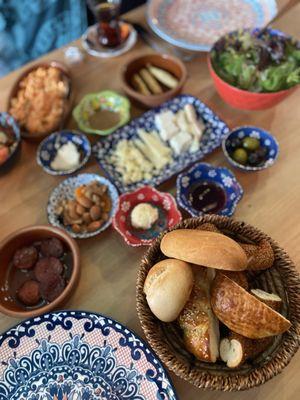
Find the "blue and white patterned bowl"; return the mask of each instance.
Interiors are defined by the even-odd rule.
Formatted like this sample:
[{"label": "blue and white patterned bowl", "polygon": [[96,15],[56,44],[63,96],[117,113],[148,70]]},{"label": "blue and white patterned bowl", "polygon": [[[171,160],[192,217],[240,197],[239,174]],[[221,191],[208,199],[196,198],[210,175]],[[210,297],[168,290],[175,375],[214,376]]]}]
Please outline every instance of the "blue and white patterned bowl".
[{"label": "blue and white patterned bowl", "polygon": [[226,199],[224,207],[218,212],[215,214],[226,216],[232,216],[238,203],[241,199],[243,195],[243,189],[231,171],[224,167],[215,167],[207,163],[198,163],[186,172],[178,175],[176,183],[177,191],[177,201],[179,205],[194,217],[205,214],[198,210],[194,209],[189,199],[190,189],[197,183],[201,181],[206,181],[214,183],[221,187],[224,191]]},{"label": "blue and white patterned bowl", "polygon": [[[93,147],[93,154],[103,170],[109,178],[118,188],[121,193],[131,192],[140,187],[145,186],[157,186],[179,173],[187,167],[203,158],[221,145],[222,139],[228,134],[229,129],[225,122],[218,117],[207,105],[192,95],[182,94],[146,112],[138,118],[134,119],[128,124],[120,128],[104,140],[98,141]],[[155,115],[160,112],[169,110],[175,113],[182,109],[187,104],[191,104],[195,109],[197,116],[202,118],[205,128],[199,150],[193,153],[187,151],[179,155],[173,154],[173,161],[169,164],[156,176],[133,183],[125,184],[124,183],[120,174],[116,169],[112,162],[111,157],[117,145],[120,140],[127,140],[138,139],[138,129],[144,129],[149,132],[157,129],[155,122]]]},{"label": "blue and white patterned bowl", "polygon": [[15,137],[16,144],[13,150],[5,162],[1,165],[0,166],[0,173],[3,173],[7,171],[14,163],[17,158],[17,156],[20,152],[21,148],[21,139],[20,128],[17,122],[11,115],[6,112],[0,112],[0,129],[1,131],[1,126],[6,127],[11,127],[14,133]]},{"label": "blue and white patterned bowl", "polygon": [[[57,186],[50,194],[47,206],[47,215],[49,223],[54,226],[65,230],[74,238],[83,239],[92,237],[107,229],[111,224],[118,207],[119,197],[117,190],[113,184],[107,179],[96,174],[87,173],[85,174],[80,174],[66,179]],[[98,182],[107,186],[112,205],[108,219],[98,230],[91,232],[75,233],[71,228],[64,225],[55,211],[64,199],[75,199],[74,191],[79,186],[88,184],[95,180]]]},{"label": "blue and white patterned bowl", "polygon": [[[59,176],[66,175],[73,173],[83,167],[87,162],[91,154],[91,146],[89,141],[87,137],[82,133],[75,131],[67,130],[64,130],[53,133],[45,138],[40,144],[37,151],[37,163],[42,167],[44,171],[50,174]],[[59,171],[52,169],[51,164],[54,159],[59,148],[63,145],[69,142],[69,141],[73,142],[81,153],[81,160],[79,165],[69,170]]]},{"label": "blue and white patterned bowl", "polygon": [[[257,171],[265,169],[273,165],[277,158],[279,153],[279,146],[277,141],[270,133],[266,131],[261,128],[253,126],[242,126],[234,129],[223,139],[222,144],[222,148],[225,155],[230,164],[237,168],[241,170],[248,171]],[[256,138],[260,140],[260,145],[267,148],[268,154],[266,160],[262,165],[258,166],[243,165],[237,162],[230,156],[228,146],[231,139],[238,138],[242,139],[246,137],[251,137]]]},{"label": "blue and white patterned bowl", "polygon": [[98,400],[102,399],[113,400],[178,400],[177,396],[166,370],[149,346],[125,326],[109,318],[99,314],[82,311],[59,311],[26,320],[5,332],[0,337],[0,398],[4,400],[43,400]]}]

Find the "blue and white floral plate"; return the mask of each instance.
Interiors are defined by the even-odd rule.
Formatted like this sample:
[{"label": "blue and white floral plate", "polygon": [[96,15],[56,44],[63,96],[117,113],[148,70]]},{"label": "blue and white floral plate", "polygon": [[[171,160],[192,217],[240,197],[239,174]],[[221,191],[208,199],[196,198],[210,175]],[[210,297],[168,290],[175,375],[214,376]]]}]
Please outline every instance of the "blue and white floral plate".
[{"label": "blue and white floral plate", "polygon": [[211,182],[219,186],[223,189],[225,196],[225,206],[216,214],[226,216],[232,216],[238,203],[241,199],[243,195],[243,189],[231,171],[224,167],[215,167],[206,163],[200,163],[195,165],[189,170],[179,175],[176,182],[177,192],[177,201],[179,205],[194,217],[204,214],[192,207],[189,197],[192,188],[201,181]]},{"label": "blue and white floral plate", "polygon": [[[115,184],[122,193],[132,191],[139,187],[146,186],[157,186],[180,172],[188,166],[210,153],[220,145],[224,137],[228,134],[229,130],[228,126],[207,106],[197,98],[191,95],[180,95],[164,103],[160,106],[149,110],[140,117],[133,120],[128,124],[120,128],[104,140],[100,141],[94,145],[92,151],[101,167],[107,175]],[[163,169],[159,175],[147,180],[145,179],[132,184],[124,184],[120,173],[116,171],[115,167],[111,161],[111,156],[119,141],[124,139],[129,140],[138,138],[137,129],[144,129],[147,131],[157,130],[155,123],[155,115],[161,111],[170,110],[175,113],[184,107],[185,104],[192,104],[194,107],[198,116],[202,118],[205,124],[205,131],[201,140],[201,145],[199,151],[192,153],[186,152],[178,156],[173,155],[174,161]]]},{"label": "blue and white floral plate", "polygon": [[[241,170],[248,171],[257,171],[265,169],[273,165],[275,162],[279,154],[279,146],[277,141],[270,133],[266,131],[261,128],[253,126],[241,126],[243,127],[238,127],[233,130],[223,139],[222,144],[222,148],[225,155],[229,163],[235,167]],[[268,152],[266,160],[262,165],[258,166],[243,165],[237,162],[230,156],[229,151],[229,144],[232,139],[237,138],[242,139],[248,136],[259,139],[261,146],[267,148]]]},{"label": "blue and white floral plate", "polygon": [[[87,137],[82,133],[74,131],[66,130],[53,133],[45,138],[40,144],[37,151],[37,163],[42,167],[44,171],[50,174],[59,176],[73,173],[83,167],[87,162],[91,154],[91,146],[89,141]],[[69,170],[60,171],[52,169],[51,164],[54,159],[59,148],[70,141],[74,143],[81,155],[81,157],[79,165]]]},{"label": "blue and white floral plate", "polygon": [[176,400],[177,396],[167,374],[162,365],[150,348],[138,337],[124,326],[114,320],[98,314],[80,311],[59,311],[24,321],[0,336],[0,400],[97,400],[101,399],[112,400]]},{"label": "blue and white floral plate", "polygon": [[[50,194],[47,206],[47,215],[49,223],[54,226],[65,230],[74,238],[83,239],[91,237],[96,235],[108,228],[112,224],[112,219],[115,214],[118,207],[118,200],[119,196],[116,188],[109,180],[96,174],[87,173],[85,174],[80,174],[76,176],[67,178],[56,187]],[[77,187],[82,185],[86,185],[96,180],[96,181],[108,187],[108,191],[111,200],[112,206],[110,211],[108,220],[97,230],[90,232],[75,233],[70,227],[66,227],[62,222],[59,216],[57,215],[56,210],[65,199],[75,199],[75,195],[74,192]]]}]

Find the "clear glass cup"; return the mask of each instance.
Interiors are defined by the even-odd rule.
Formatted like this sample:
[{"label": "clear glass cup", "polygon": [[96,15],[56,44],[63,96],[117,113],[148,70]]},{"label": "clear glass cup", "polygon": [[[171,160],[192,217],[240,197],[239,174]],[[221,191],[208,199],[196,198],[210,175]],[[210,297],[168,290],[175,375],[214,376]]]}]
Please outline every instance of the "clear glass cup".
[{"label": "clear glass cup", "polygon": [[119,17],[121,4],[121,0],[87,0],[87,4],[94,15],[98,23],[98,37],[99,43],[103,46],[112,48],[120,45],[122,40],[121,39],[121,32],[119,22]]}]

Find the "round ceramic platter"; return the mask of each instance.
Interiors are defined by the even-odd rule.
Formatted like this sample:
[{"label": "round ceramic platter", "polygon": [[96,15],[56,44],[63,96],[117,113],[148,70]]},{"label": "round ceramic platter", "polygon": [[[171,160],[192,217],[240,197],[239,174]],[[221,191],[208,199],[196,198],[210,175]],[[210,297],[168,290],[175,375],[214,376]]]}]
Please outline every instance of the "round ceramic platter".
[{"label": "round ceramic platter", "polygon": [[238,29],[261,27],[268,23],[277,14],[277,8],[275,0],[228,0],[224,1],[220,0],[151,0],[148,2],[147,17],[148,23],[154,32],[164,40],[174,45],[187,50],[198,51],[209,51],[216,40],[221,36],[228,32]]},{"label": "round ceramic platter", "polygon": [[[103,58],[109,58],[118,56],[127,52],[134,46],[137,40],[137,33],[134,28],[130,24],[130,31],[128,36],[126,40],[119,46],[115,48],[107,48],[100,45],[97,40],[97,24],[89,27],[83,35],[82,38],[82,45],[86,52],[91,55],[96,57]],[[124,22],[121,22],[121,26],[125,24]]]},{"label": "round ceramic platter", "polygon": [[117,322],[99,314],[77,311],[62,311],[43,315],[23,322],[0,336],[0,400],[7,400],[55,400],[59,399],[68,400],[97,400],[101,399],[114,400],[176,400],[177,397],[165,370],[150,348],[132,332]]}]

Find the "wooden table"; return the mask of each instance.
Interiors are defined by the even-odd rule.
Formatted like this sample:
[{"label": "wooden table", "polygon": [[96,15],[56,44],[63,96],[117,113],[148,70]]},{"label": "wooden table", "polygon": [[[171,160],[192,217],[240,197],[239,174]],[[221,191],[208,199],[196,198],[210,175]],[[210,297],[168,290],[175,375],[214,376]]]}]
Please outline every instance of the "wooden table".
[{"label": "wooden table", "polygon": [[[300,89],[276,108],[259,112],[248,112],[235,110],[226,105],[219,97],[209,76],[204,53],[187,64],[189,78],[183,92],[195,95],[205,102],[228,123],[231,128],[244,124],[251,124],[263,127],[273,133],[280,143],[280,155],[278,161],[272,168],[256,173],[245,173],[234,170],[245,191],[244,197],[238,206],[235,217],[256,226],[270,235],[287,251],[296,264],[300,265],[299,217],[300,189],[299,179],[300,119],[299,109]],[[128,247],[118,233],[110,227],[105,233],[91,239],[80,241],[82,276],[77,290],[65,308],[95,311],[113,317],[143,336],[135,308],[135,281],[140,258],[145,250]],[[23,142],[22,155],[20,161],[7,175],[0,177],[0,239],[4,238],[7,234],[26,225],[47,223],[47,219],[45,209],[49,193],[63,178],[48,176],[36,163],[36,145],[28,142]],[[232,393],[207,392],[197,389],[171,374],[180,398],[188,400],[240,399],[281,400],[296,399],[300,392],[300,381],[298,375],[300,367],[300,353],[298,353],[283,373],[264,385],[246,392]],[[101,60],[88,56],[81,65],[72,67],[76,94],[76,103],[87,93],[108,89],[120,91],[120,72],[123,63],[133,56],[150,51],[141,41],[126,55],[110,60]],[[295,37],[300,37],[300,4],[274,25]],[[13,83],[22,70],[21,68],[0,80],[0,110],[6,110],[6,100]],[[220,149],[209,155],[204,161],[217,165],[229,166]],[[0,332],[17,323],[15,319],[0,315]],[[144,18],[143,6],[129,14],[130,19],[141,22]],[[61,49],[44,56],[45,60],[63,60],[63,52]],[[91,160],[84,172],[101,172],[95,161]],[[160,188],[174,193],[174,179]],[[132,116],[141,114],[142,110],[133,108]],[[68,127],[75,127],[75,121],[69,120]]]}]

